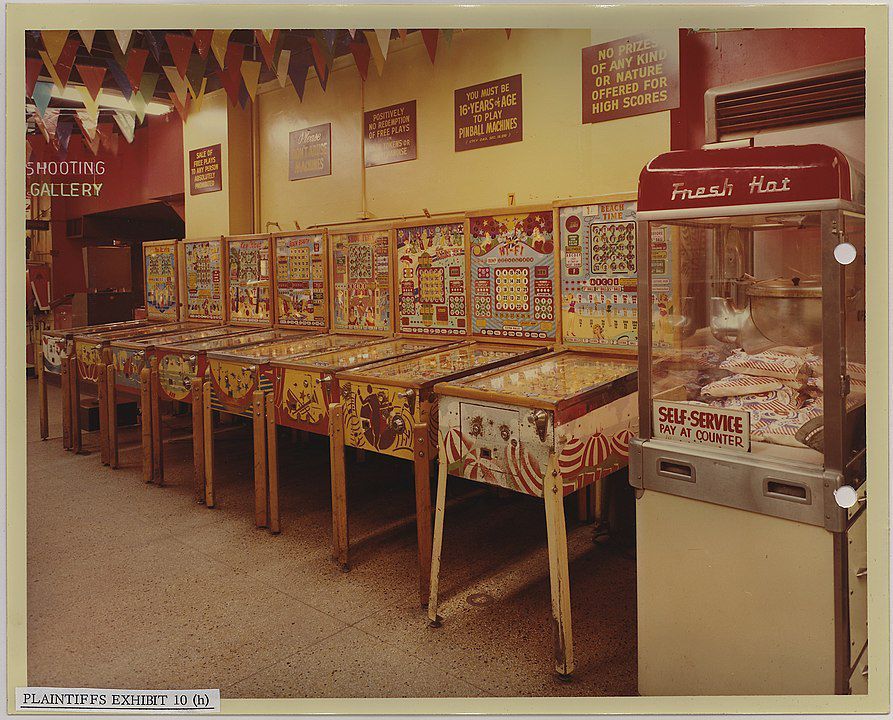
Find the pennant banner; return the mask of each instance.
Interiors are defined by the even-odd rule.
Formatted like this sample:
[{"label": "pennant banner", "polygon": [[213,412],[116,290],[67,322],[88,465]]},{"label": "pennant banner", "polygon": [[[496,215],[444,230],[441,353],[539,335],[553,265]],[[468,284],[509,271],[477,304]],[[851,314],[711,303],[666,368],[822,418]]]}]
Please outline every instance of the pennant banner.
[{"label": "pennant banner", "polygon": [[185,77],[194,44],[194,39],[190,36],[171,33],[166,33],[166,40],[167,44],[170,49],[172,58],[177,69],[181,77]]},{"label": "pennant banner", "polygon": [[435,61],[439,30],[437,29],[422,29],[420,31],[430,59],[433,65]]},{"label": "pennant banner", "polygon": [[251,101],[254,101],[256,94],[261,67],[261,62],[257,61],[243,60],[240,70],[246,89]]},{"label": "pennant banner", "polygon": [[92,98],[86,87],[80,86],[76,86],[81,96],[81,100],[84,104],[86,111],[93,117],[98,118],[99,114],[99,103],[98,98]]},{"label": "pennant banner", "polygon": [[115,82],[117,84],[125,98],[129,100],[132,94],[132,88],[126,74],[114,58],[109,58],[107,61],[108,70]]},{"label": "pennant banner", "polygon": [[172,66],[163,66],[163,70],[174,91],[175,94],[180,104],[185,105],[188,92],[188,85],[186,79],[180,76],[176,68]]},{"label": "pennant banner", "polygon": [[55,143],[61,155],[65,156],[68,151],[69,143],[74,124],[70,115],[61,115],[58,120],[55,135]]},{"label": "pennant banner", "polygon": [[366,43],[358,42],[350,42],[349,48],[353,56],[359,73],[363,81],[367,80],[369,62],[371,55],[369,47]]},{"label": "pennant banner", "polygon": [[82,82],[89,92],[92,99],[96,99],[99,95],[106,72],[106,68],[99,66],[79,65],[78,64],[77,69]]},{"label": "pennant banner", "polygon": [[36,107],[37,111],[40,116],[45,116],[51,97],[53,88],[53,84],[48,82],[37,82],[31,95]]},{"label": "pennant banner", "polygon": [[94,30],[79,30],[78,33],[88,52],[92,52],[92,46],[96,31]]},{"label": "pennant banner", "polygon": [[132,143],[134,138],[135,126],[135,114],[129,111],[121,110],[114,110],[114,118],[122,134],[128,143]]},{"label": "pennant banner", "polygon": [[288,74],[294,88],[300,100],[303,100],[303,96],[305,88],[307,73],[310,65],[297,54],[291,54],[288,70]]},{"label": "pennant banner", "polygon": [[225,69],[225,57],[228,51],[228,43],[232,30],[214,30],[211,39],[211,48],[218,63],[221,69]]},{"label": "pennant banner", "polygon": [[124,69],[131,86],[133,92],[139,91],[140,82],[148,55],[150,51],[143,49],[133,48],[128,55],[126,65]]},{"label": "pennant banner", "polygon": [[66,44],[69,36],[69,30],[47,30],[39,32],[45,49],[53,65],[57,63],[60,55]]},{"label": "pennant banner", "polygon": [[383,51],[376,31],[362,31],[365,37],[379,76],[382,74],[385,61],[385,55]]},{"label": "pennant banner", "polygon": [[[133,34],[133,30],[113,30],[112,34],[120,50],[122,56],[126,56],[130,43]],[[111,47],[115,47],[113,43]]]},{"label": "pennant banner", "polygon": [[199,54],[193,54],[190,58],[188,67],[186,73],[186,79],[193,98],[197,98],[201,91],[200,89],[205,79],[205,72],[208,61]]},{"label": "pennant banner", "polygon": [[40,75],[40,72],[44,65],[43,61],[39,58],[26,58],[25,65],[25,82],[26,96],[31,97],[33,93],[35,85]]},{"label": "pennant banner", "polygon": [[280,52],[279,57],[277,62],[276,73],[281,88],[285,88],[289,80],[289,68],[291,52],[290,50],[285,49]]},{"label": "pennant banner", "polygon": [[319,41],[314,37],[310,37],[308,41],[311,47],[314,65],[316,73],[322,88],[325,91],[327,84],[329,68],[324,52]]},{"label": "pennant banner", "polygon": [[92,117],[88,111],[84,110],[77,110],[75,114],[75,118],[83,133],[85,135],[92,139],[96,138],[98,125],[97,118]]},{"label": "pennant banner", "polygon": [[142,123],[148,104],[152,101],[159,77],[159,73],[144,73],[138,93],[131,97],[131,102],[135,109],[138,122]]},{"label": "pennant banner", "polygon": [[151,53],[156,62],[160,64],[162,62],[161,55],[162,51],[160,45],[157,31],[147,30],[149,31],[144,31],[144,35],[147,41]]},{"label": "pennant banner", "polygon": [[60,54],[56,63],[52,62],[47,52],[43,51],[38,52],[43,61],[46,68],[54,82],[60,90],[64,89],[68,81],[80,41],[76,38],[72,38],[66,44]]},{"label": "pennant banner", "polygon": [[192,31],[196,49],[201,57],[207,60],[213,36],[213,30],[195,30]]},{"label": "pennant banner", "polygon": [[279,38],[279,30],[270,31],[271,33],[269,39],[266,34],[267,31],[255,30],[255,36],[267,67],[267,68],[274,71],[275,47]]}]

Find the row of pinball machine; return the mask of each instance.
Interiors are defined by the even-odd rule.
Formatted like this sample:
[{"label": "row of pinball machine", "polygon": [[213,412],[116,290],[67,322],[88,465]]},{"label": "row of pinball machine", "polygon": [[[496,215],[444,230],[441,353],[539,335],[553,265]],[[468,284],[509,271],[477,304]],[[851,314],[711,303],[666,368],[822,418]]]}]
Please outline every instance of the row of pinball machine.
[{"label": "row of pinball machine", "polygon": [[[864,509],[865,443],[864,240],[859,175],[842,154],[824,146],[681,151],[659,156],[644,169],[636,193],[384,222],[370,221],[283,233],[144,243],[146,320],[43,333],[40,371],[41,435],[48,437],[46,375],[61,375],[63,447],[77,452],[83,443],[78,409],[84,392],[98,395],[100,460],[114,468],[118,463],[118,404],[137,398],[141,407],[143,470],[148,482],[164,482],[163,413],[184,402],[192,409],[195,500],[213,508],[215,419],[227,414],[248,418],[253,426],[255,524],[279,533],[278,426],[289,427],[330,438],[333,558],[345,569],[349,561],[345,447],[409,460],[414,467],[420,601],[437,627],[439,568],[449,474],[540,498],[546,517],[556,671],[566,678],[574,669],[564,497],[574,493],[596,508],[603,478],[628,467],[637,498],[639,688],[645,694],[761,692],[857,692],[856,669],[868,640],[852,549]],[[672,537],[722,527],[729,518],[685,520],[704,507],[767,519],[758,537],[774,536],[772,521],[808,527],[796,540],[814,548],[804,579],[809,606],[777,602],[760,564],[749,569],[738,545],[700,535],[717,554],[681,569]],[[711,573],[726,562],[757,585],[742,594],[772,606],[775,619],[755,632],[719,628],[707,618],[730,607]],[[773,673],[774,646],[783,647],[794,669]],[[802,558],[783,561],[772,573],[803,575]],[[700,583],[711,603],[683,612]],[[840,508],[841,487],[863,493],[861,500]],[[840,245],[853,247],[857,262],[835,260]],[[715,666],[715,653],[748,669]],[[804,630],[804,613],[823,629]],[[439,468],[432,513],[432,468]],[[660,503],[690,502],[695,510]]]}]

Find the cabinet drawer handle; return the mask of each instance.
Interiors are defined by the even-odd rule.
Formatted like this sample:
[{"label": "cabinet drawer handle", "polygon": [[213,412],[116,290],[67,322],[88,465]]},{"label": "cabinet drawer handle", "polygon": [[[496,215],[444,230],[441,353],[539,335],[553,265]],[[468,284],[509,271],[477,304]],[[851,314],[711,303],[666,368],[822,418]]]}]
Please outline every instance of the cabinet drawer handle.
[{"label": "cabinet drawer handle", "polygon": [[867,577],[867,567],[863,567],[858,569],[855,574],[856,579],[857,578],[863,578]]}]

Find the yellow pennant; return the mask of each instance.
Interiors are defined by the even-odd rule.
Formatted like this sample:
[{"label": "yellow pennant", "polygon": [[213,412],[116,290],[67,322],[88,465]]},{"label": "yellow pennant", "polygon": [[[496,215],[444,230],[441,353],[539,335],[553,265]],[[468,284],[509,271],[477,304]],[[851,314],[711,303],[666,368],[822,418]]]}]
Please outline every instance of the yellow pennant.
[{"label": "yellow pennant", "polygon": [[268,43],[273,41],[272,40],[272,36],[275,31],[275,29],[262,29],[261,31]]},{"label": "yellow pennant", "polygon": [[113,33],[123,55],[127,54],[128,49],[133,32],[132,30],[114,30]]},{"label": "yellow pennant", "polygon": [[381,76],[383,71],[385,60],[385,54],[383,53],[375,31],[363,31],[370,49],[372,58],[375,64],[379,76]]},{"label": "yellow pennant", "polygon": [[65,86],[57,72],[54,64],[51,60],[47,52],[43,51],[39,51],[39,55],[43,61],[46,68],[49,73],[54,84],[59,90],[61,93]]},{"label": "yellow pennant", "polygon": [[81,95],[81,99],[89,116],[98,121],[99,111],[99,94],[95,100],[90,94],[86,87],[82,86],[75,86]]},{"label": "yellow pennant", "polygon": [[229,38],[233,30],[218,30],[213,31],[211,42],[211,47],[220,67],[223,68]]},{"label": "yellow pennant", "polygon": [[78,32],[80,36],[82,41],[89,52],[92,52],[92,46],[96,31],[94,30],[79,30]]},{"label": "yellow pennant", "polygon": [[201,108],[206,88],[207,78],[203,78],[200,89],[197,95],[193,95],[193,101],[190,107],[190,112],[193,113],[199,111]]},{"label": "yellow pennant", "polygon": [[68,39],[69,34],[69,30],[48,30],[40,32],[41,38],[46,49],[48,55],[54,66],[58,61],[59,57]]},{"label": "yellow pennant", "polygon": [[255,61],[243,60],[240,70],[247,90],[252,101],[255,99],[261,67],[261,61]]},{"label": "yellow pennant", "polygon": [[163,66],[163,69],[180,103],[185,106],[188,93],[188,81],[184,78],[180,77],[178,70],[173,66]]},{"label": "yellow pennant", "polygon": [[276,69],[277,78],[281,87],[285,88],[289,80],[288,71],[290,60],[290,50],[284,49],[280,53]]}]

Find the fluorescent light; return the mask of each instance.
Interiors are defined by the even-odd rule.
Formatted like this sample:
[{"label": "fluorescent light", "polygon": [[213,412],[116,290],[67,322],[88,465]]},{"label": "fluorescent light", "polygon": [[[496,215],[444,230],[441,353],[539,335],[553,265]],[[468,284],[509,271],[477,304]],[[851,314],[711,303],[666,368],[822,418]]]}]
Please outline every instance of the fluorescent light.
[{"label": "fluorescent light", "polygon": [[[97,97],[100,107],[124,110],[135,112],[131,103],[120,94],[101,89]],[[83,103],[82,97],[74,85],[69,84],[60,92],[54,84],[51,96],[55,98]],[[146,114],[153,115],[163,115],[172,111],[172,106],[154,100],[147,103]]]}]

